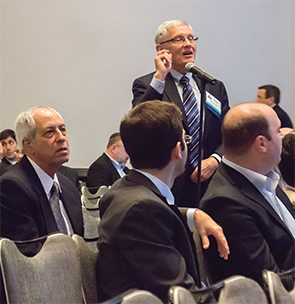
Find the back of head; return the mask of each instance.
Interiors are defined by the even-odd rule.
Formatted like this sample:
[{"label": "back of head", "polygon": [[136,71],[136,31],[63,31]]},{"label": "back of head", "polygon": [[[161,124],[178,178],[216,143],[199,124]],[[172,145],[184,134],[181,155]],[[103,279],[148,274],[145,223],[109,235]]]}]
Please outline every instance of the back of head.
[{"label": "back of head", "polygon": [[268,110],[267,106],[263,104],[250,103],[246,103],[237,106],[231,109],[226,115],[223,122],[222,129],[223,147],[225,156],[229,155],[232,156],[240,156],[244,154],[248,151],[255,140],[257,136],[261,135],[265,136],[268,140],[272,140],[269,133],[269,125],[267,120],[264,114],[263,109]]},{"label": "back of head", "polygon": [[120,127],[120,134],[127,153],[130,157],[130,161],[133,167],[137,169],[162,169],[167,166],[171,159],[171,151],[176,145],[178,141],[183,142],[182,136],[183,138],[182,116],[178,107],[171,103],[156,100],[144,102],[138,105],[128,113],[122,121]]},{"label": "back of head", "polygon": [[7,129],[3,130],[0,134],[0,141],[3,140],[7,139],[9,137],[13,138],[16,142],[16,136],[14,131],[10,129]]},{"label": "back of head", "polygon": [[264,89],[266,90],[265,94],[265,98],[274,97],[274,102],[275,104],[279,104],[280,100],[280,89],[277,87],[273,85],[269,84],[261,86],[257,89]]},{"label": "back of head", "polygon": [[285,135],[282,141],[282,150],[281,161],[279,164],[279,168],[281,172],[283,178],[286,183],[290,186],[295,187],[295,133],[291,133]]},{"label": "back of head", "polygon": [[115,143],[120,140],[121,140],[120,132],[115,132],[117,133],[113,133],[110,137],[107,145],[107,149],[113,145]]},{"label": "back of head", "polygon": [[166,36],[167,32],[170,28],[179,27],[177,26],[185,25],[192,29],[192,28],[187,22],[179,20],[169,20],[171,21],[166,21],[160,25],[157,31],[155,38],[155,43],[158,44],[164,40]]}]

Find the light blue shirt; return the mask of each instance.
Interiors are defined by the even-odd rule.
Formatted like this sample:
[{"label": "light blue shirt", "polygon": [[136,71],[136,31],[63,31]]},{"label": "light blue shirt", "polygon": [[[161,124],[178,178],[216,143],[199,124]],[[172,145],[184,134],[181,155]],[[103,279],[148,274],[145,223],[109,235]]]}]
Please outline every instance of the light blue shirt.
[{"label": "light blue shirt", "polygon": [[267,175],[263,175],[253,171],[240,166],[228,160],[223,156],[222,161],[227,165],[231,167],[243,175],[255,186],[268,202],[276,212],[288,228],[292,234],[295,239],[295,220],[290,213],[286,207],[277,196],[275,190],[277,188],[280,177],[276,172],[270,171]]},{"label": "light blue shirt", "polygon": [[112,163],[116,169],[120,176],[120,177],[124,177],[126,174],[123,169],[125,168],[125,165],[119,163],[115,160],[112,158],[105,152],[105,153],[110,159]]}]

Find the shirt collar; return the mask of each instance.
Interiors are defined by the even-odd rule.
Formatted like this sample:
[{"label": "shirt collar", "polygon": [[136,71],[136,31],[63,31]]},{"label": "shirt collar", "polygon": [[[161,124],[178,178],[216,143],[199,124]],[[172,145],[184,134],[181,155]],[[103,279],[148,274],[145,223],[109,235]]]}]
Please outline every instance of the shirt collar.
[{"label": "shirt collar", "polygon": [[265,190],[269,191],[274,192],[278,184],[279,180],[279,176],[276,172],[272,171],[265,175],[258,173],[240,166],[228,160],[223,156],[222,161],[227,165],[231,167],[246,177],[261,193]]},{"label": "shirt collar", "polygon": [[61,191],[62,193],[60,186],[57,176],[57,174],[54,175],[54,179],[53,179],[42,169],[31,159],[28,157],[27,157],[31,164],[35,170],[40,180],[46,194],[49,199],[51,189],[53,185],[53,181],[56,181],[58,185],[60,193]]},{"label": "shirt collar", "polygon": [[123,170],[125,168],[125,164],[121,164],[119,163],[111,157],[105,152],[105,153],[110,159],[117,170]]},{"label": "shirt collar", "polygon": [[171,191],[167,185],[155,176],[143,171],[137,169],[133,169],[135,170],[146,176],[149,180],[151,180],[156,187],[157,187],[160,192],[166,199],[169,205],[174,205],[174,197]]},{"label": "shirt collar", "polygon": [[[170,72],[172,76],[179,86],[180,83],[180,80],[184,75],[180,73],[173,69],[171,69]],[[185,76],[189,78],[190,81],[192,77],[192,72],[191,74],[190,72],[185,75]]]}]

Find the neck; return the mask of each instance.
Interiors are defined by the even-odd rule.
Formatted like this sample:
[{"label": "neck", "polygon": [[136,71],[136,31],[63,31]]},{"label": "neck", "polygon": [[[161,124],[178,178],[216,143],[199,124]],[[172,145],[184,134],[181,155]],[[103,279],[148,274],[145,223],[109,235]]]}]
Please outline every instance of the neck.
[{"label": "neck", "polygon": [[175,177],[174,178],[172,173],[171,175],[171,170],[169,173],[169,170],[165,169],[168,167],[165,167],[165,168],[161,170],[155,169],[139,169],[154,176],[160,180],[164,183],[171,189],[174,183]]}]

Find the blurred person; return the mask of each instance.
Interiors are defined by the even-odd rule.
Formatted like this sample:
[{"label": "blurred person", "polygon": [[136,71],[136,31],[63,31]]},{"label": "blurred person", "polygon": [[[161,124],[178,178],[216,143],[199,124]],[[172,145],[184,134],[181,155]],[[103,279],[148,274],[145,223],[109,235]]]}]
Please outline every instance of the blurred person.
[{"label": "blurred person", "polygon": [[286,128],[284,127],[293,128],[293,125],[291,120],[286,112],[279,106],[280,100],[280,90],[278,87],[268,84],[270,85],[264,85],[259,87],[258,90],[256,102],[265,104],[273,108],[274,112],[275,111],[279,118],[281,122],[281,128]]},{"label": "blurred person", "polygon": [[[209,272],[214,282],[233,275],[241,275],[251,278],[262,285],[262,273],[265,269],[277,273],[291,269],[295,267],[295,212],[289,199],[278,185],[280,177],[273,169],[280,161],[282,149],[282,134],[280,130],[280,121],[274,110],[265,104],[253,103],[245,103],[231,109],[224,118],[222,130],[224,155],[222,161],[211,182],[201,202],[201,209],[208,213],[223,229],[231,249],[231,253],[227,261],[221,260],[214,252],[215,242],[212,240],[212,246],[205,252],[208,264]],[[287,289],[293,288],[295,278],[288,277],[283,281]]]},{"label": "blurred person", "polygon": [[187,156],[187,144],[191,139],[190,135],[185,135],[182,125],[182,116],[180,110],[172,103],[154,100],[139,104],[125,116],[120,125],[120,133],[133,169],[129,174],[115,182],[111,189],[100,199],[100,211],[101,221],[99,227],[98,254],[98,276],[102,294],[104,300],[127,290],[134,288],[149,290],[167,303],[168,291],[171,286],[179,285],[191,290],[202,287],[199,276],[195,249],[191,231],[198,229],[205,249],[209,247],[208,235],[214,235],[219,245],[218,250],[221,257],[227,259],[229,252],[226,240],[221,228],[205,213],[197,209],[182,208],[178,209],[174,204],[174,197],[170,190],[176,177],[184,172]]},{"label": "blurred person", "polygon": [[[206,93],[205,114],[204,134],[203,141],[203,158],[199,160],[199,131],[200,121],[199,116],[201,96],[200,91],[201,85],[201,81],[197,76],[187,72],[185,68],[186,64],[195,61],[197,48],[196,44],[198,37],[194,35],[192,27],[187,22],[178,20],[172,20],[165,22],[159,26],[155,38],[157,54],[154,60],[156,71],[136,79],[133,84],[133,98],[132,103],[133,107],[142,102],[155,99],[172,102],[178,106],[182,113],[183,125],[187,134],[193,136],[192,143],[188,145],[189,154],[185,172],[176,179],[172,191],[175,197],[176,205],[181,206],[197,207],[199,204],[198,199],[205,191],[211,177],[217,168],[222,156],[221,143],[221,126],[223,118],[229,107],[228,96],[224,85],[220,80],[214,85],[207,83],[204,89],[204,93]],[[202,184],[201,193],[199,193],[198,178],[198,165],[201,160],[201,180]]]},{"label": "blurred person", "polygon": [[0,143],[0,164],[2,162],[3,156],[3,150],[1,142]]},{"label": "blurred person", "polygon": [[89,189],[91,193],[95,193],[102,186],[112,186],[115,181],[129,173],[129,168],[125,166],[129,158],[128,154],[126,153],[119,131],[111,135],[108,142],[106,150],[99,158],[95,160],[89,168],[87,175],[86,185]]},{"label": "blurred person", "polygon": [[3,155],[2,162],[0,165],[0,176],[4,173],[11,168],[11,166],[16,164],[18,160],[17,155],[17,150],[18,148],[15,133],[13,130],[9,129],[4,129],[0,134],[0,140],[2,147],[3,151]]}]

